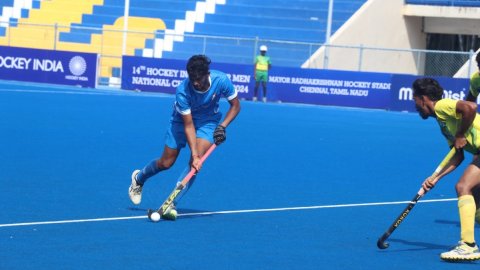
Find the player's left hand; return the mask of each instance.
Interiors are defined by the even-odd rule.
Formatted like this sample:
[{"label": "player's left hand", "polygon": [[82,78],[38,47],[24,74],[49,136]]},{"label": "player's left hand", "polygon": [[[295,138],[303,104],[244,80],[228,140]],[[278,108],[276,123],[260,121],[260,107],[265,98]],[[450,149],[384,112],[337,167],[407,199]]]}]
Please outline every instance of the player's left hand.
[{"label": "player's left hand", "polygon": [[216,145],[220,145],[222,143],[226,140],[226,127],[222,126],[223,125],[218,125],[215,130],[214,133],[214,141]]},{"label": "player's left hand", "polygon": [[467,143],[467,141],[464,135],[459,135],[455,136],[455,138],[454,145],[456,149],[462,149]]},{"label": "player's left hand", "polygon": [[201,160],[199,156],[198,155],[194,155],[192,156],[191,167],[193,168],[198,172],[201,168],[201,164],[200,160]]}]

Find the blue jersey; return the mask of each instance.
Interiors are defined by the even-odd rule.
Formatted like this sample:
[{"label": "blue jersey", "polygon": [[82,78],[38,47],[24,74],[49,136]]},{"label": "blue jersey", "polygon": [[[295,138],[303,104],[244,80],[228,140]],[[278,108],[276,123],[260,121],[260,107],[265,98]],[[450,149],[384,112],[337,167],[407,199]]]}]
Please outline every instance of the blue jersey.
[{"label": "blue jersey", "polygon": [[229,79],[225,73],[215,70],[210,70],[210,75],[209,79],[210,83],[210,87],[206,92],[201,92],[195,89],[188,78],[183,81],[176,89],[176,98],[174,106],[174,111],[172,117],[172,122],[183,122],[182,115],[186,115],[191,114],[194,122],[214,121],[218,122],[221,118],[221,114],[219,111],[219,101],[222,96],[230,100],[234,99],[237,95],[237,92]]}]

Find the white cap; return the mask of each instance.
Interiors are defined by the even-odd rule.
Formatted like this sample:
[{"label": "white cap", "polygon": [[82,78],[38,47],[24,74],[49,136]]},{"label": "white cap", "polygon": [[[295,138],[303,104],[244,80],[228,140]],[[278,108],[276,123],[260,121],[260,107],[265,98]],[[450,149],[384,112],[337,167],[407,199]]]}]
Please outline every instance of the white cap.
[{"label": "white cap", "polygon": [[263,45],[260,46],[260,51],[267,51],[267,46]]}]

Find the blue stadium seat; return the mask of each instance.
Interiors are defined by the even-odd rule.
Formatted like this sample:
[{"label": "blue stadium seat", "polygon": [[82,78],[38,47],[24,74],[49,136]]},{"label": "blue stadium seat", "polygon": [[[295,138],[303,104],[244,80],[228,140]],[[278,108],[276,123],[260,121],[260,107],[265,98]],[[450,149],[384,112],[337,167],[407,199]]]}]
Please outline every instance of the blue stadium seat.
[{"label": "blue stadium seat", "polygon": [[[216,5],[214,14],[205,14],[205,23],[195,23],[193,35],[240,37],[252,39],[293,41],[298,42],[323,43],[325,38],[329,0],[264,0],[260,2],[255,0],[228,0],[225,5]],[[182,59],[196,53],[206,53],[214,59],[218,59],[225,62],[232,61],[251,64],[255,51],[255,45],[252,41],[241,45],[222,40],[218,42],[212,38],[208,40],[206,48],[203,40],[186,36],[182,42],[174,42],[173,51],[162,51],[162,57],[167,58]],[[73,24],[70,32],[60,32],[60,41],[83,43],[90,43],[92,34],[102,34],[102,30],[86,29],[81,27],[92,27],[101,28],[106,25],[111,25],[120,17],[124,15],[124,0],[105,0],[103,5],[94,6],[92,14],[83,15],[81,23]],[[174,29],[176,20],[185,19],[185,13],[189,10],[195,10],[198,0],[143,0],[141,1],[130,1],[130,16],[158,18],[165,22],[167,29]],[[269,51],[269,55],[274,59],[276,65],[299,66],[308,58],[311,51],[304,47],[297,47],[276,45],[274,50]],[[367,0],[335,0],[332,27],[332,33],[340,28]],[[154,49],[154,39],[147,39],[143,48],[134,49],[134,55],[143,55],[143,49]],[[155,38],[164,38],[164,32],[160,31]]]},{"label": "blue stadium seat", "polygon": [[[60,41],[86,43],[90,43],[91,39],[91,34],[101,34],[102,30],[87,29],[83,29],[80,27],[92,27],[101,28],[105,25],[112,25],[116,19],[124,15],[124,0],[105,0],[104,5],[94,7],[92,14],[85,14],[82,18],[82,23],[78,24],[72,24],[73,27],[70,32],[64,32],[60,33]],[[141,17],[160,18],[165,22],[168,28],[173,28],[175,19],[180,19],[185,17],[185,11],[194,9],[196,1],[192,0],[186,1],[164,0],[143,0],[141,1],[130,1],[130,6],[129,15],[132,16]]]},{"label": "blue stadium seat", "polygon": [[[265,0],[260,2],[251,0],[229,0],[226,5],[217,5],[215,14],[207,14],[203,24],[196,24],[194,34],[202,35],[253,38],[315,43],[323,43],[325,39],[328,10],[328,0]],[[161,57],[179,59],[197,52],[208,54],[215,61],[251,64],[255,51],[252,43],[241,46],[237,44],[230,44],[224,40],[222,45],[217,45],[214,40],[209,39],[204,50],[204,45],[200,39],[185,37],[184,42],[175,42],[173,52],[164,51]],[[274,50],[268,51],[275,65],[284,66],[300,66],[310,55],[313,49],[305,47],[275,44]],[[332,33],[339,29],[366,1],[362,0],[335,0],[332,27]],[[146,48],[153,48],[152,42],[147,42]]]}]

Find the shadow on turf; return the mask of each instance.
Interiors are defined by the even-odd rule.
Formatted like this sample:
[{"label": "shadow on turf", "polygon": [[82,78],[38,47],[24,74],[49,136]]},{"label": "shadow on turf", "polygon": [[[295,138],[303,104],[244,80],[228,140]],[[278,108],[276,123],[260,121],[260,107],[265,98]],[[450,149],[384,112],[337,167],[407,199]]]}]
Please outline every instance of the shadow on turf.
[{"label": "shadow on turf", "polygon": [[456,227],[460,227],[460,223],[459,221],[445,220],[437,220],[439,219],[435,220],[435,223],[449,225],[455,225]]},{"label": "shadow on turf", "polygon": [[451,246],[445,245],[439,245],[430,243],[422,242],[417,242],[399,239],[396,239],[392,238],[394,239],[389,239],[388,242],[395,243],[399,243],[405,245],[415,246],[419,248],[417,248],[403,249],[398,251],[403,251],[422,250],[426,250],[424,249],[433,250],[446,250],[450,248],[451,248]]},{"label": "shadow on turf", "polygon": [[[436,223],[448,225],[454,225],[459,228],[460,228],[460,223],[459,221],[445,220],[435,220]],[[475,227],[480,227],[480,224],[476,223],[475,222]]]}]

